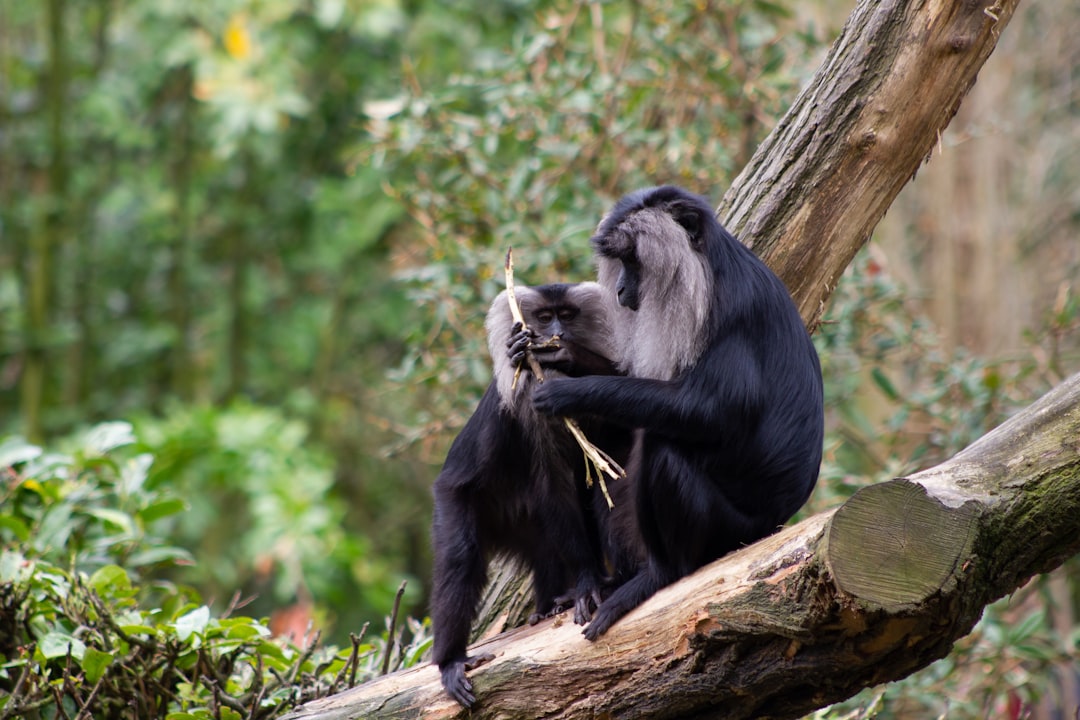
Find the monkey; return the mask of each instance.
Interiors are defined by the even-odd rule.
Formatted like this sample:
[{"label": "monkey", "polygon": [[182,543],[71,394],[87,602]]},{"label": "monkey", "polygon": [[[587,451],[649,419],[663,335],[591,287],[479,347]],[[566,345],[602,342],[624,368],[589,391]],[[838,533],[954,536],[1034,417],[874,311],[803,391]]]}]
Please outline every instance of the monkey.
[{"label": "monkey", "polygon": [[[526,349],[534,353],[547,379],[616,373],[609,314],[614,305],[598,284],[592,282],[515,288],[528,331],[513,323],[505,291],[494,299],[485,322],[494,376],[472,416],[453,442],[433,486],[434,504],[432,535],[434,558],[431,607],[434,630],[433,662],[439,667],[444,687],[459,704],[470,708],[476,699],[465,673],[491,656],[467,657],[467,639],[486,580],[488,558],[499,553],[520,559],[532,571],[535,606],[532,623],[573,603],[575,623],[584,624],[600,601],[600,588],[606,572],[596,519],[595,491],[586,489],[584,455],[560,419],[534,412],[530,390],[538,382],[524,364]],[[613,456],[629,453],[630,435],[621,429],[606,436],[600,423],[581,424],[589,439]]]},{"label": "monkey", "polygon": [[634,521],[646,554],[636,573],[601,603],[583,633],[591,642],[658,590],[735,549],[773,533],[804,504],[817,481],[823,445],[823,386],[819,358],[787,288],[767,266],[720,224],[707,200],[678,187],[664,186],[636,191],[621,198],[601,221],[591,241],[598,268],[598,282],[618,298],[613,317],[616,363],[622,374],[558,379],[533,388],[535,410],[556,416],[601,415],[609,422],[636,430],[628,466],[634,496]]}]

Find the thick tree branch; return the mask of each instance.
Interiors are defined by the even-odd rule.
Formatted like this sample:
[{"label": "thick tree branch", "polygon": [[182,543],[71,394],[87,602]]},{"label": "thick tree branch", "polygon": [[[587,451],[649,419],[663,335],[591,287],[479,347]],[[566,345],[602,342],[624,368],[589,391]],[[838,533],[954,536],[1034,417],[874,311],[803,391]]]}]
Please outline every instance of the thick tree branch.
[{"label": "thick tree branch", "polygon": [[814,517],[710,565],[661,592],[623,619],[595,644],[588,643],[566,615],[481,642],[473,651],[494,653],[496,660],[470,673],[480,701],[470,714],[445,696],[435,667],[425,666],[392,675],[310,704],[288,717],[321,719],[425,717],[666,718],[713,717],[720,706],[725,718],[797,718],[811,710],[845,698],[870,685],[905,676],[948,653],[955,640],[968,633],[986,606],[1037,573],[1049,570],[1080,550],[1080,383],[1079,374],[951,460],[913,476],[864,488],[838,509]]},{"label": "thick tree branch", "polygon": [[863,2],[858,4],[818,72],[733,183],[720,203],[718,214],[727,227],[762,256],[787,285],[809,326],[813,329],[842,272],[865,242],[899,192],[936,146],[1018,4],[1018,0],[948,0]]}]

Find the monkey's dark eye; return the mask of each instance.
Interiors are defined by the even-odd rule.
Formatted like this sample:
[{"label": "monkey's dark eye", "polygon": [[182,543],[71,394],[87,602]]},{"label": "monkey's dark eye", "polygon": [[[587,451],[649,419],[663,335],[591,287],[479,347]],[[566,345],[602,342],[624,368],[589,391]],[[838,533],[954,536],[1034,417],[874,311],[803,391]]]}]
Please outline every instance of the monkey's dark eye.
[{"label": "monkey's dark eye", "polygon": [[561,309],[558,313],[559,321],[565,322],[569,322],[573,320],[577,317],[578,313],[577,309]]},{"label": "monkey's dark eye", "polygon": [[549,310],[545,310],[536,313],[535,316],[537,322],[541,324],[546,325],[550,323],[554,317],[554,313]]}]

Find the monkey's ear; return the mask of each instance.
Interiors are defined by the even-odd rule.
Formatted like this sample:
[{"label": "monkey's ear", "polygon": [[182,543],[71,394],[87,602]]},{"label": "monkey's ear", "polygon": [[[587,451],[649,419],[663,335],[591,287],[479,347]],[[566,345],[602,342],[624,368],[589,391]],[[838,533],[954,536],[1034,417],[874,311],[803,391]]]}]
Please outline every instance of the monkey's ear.
[{"label": "monkey's ear", "polygon": [[702,238],[702,221],[699,208],[695,207],[694,204],[675,201],[670,204],[668,209],[673,218],[688,234],[691,245],[694,249],[700,249],[703,243]]}]

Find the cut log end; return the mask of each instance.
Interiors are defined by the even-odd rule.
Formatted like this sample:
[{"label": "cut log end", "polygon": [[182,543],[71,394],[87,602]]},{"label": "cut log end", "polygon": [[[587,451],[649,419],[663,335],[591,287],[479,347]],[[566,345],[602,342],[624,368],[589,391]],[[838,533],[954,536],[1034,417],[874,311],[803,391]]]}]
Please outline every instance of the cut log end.
[{"label": "cut log end", "polygon": [[826,562],[837,586],[848,594],[892,612],[917,605],[947,586],[963,558],[969,557],[976,530],[976,505],[971,503],[950,508],[929,494],[923,486],[905,478],[862,488],[839,509],[830,522],[826,537]]}]

